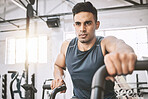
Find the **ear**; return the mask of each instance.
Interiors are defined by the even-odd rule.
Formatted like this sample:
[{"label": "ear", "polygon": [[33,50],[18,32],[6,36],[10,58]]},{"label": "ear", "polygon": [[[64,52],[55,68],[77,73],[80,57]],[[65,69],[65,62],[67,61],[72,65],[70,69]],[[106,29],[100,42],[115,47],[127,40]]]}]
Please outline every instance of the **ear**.
[{"label": "ear", "polygon": [[97,21],[96,24],[96,29],[98,29],[100,25],[100,21]]},{"label": "ear", "polygon": [[74,28],[75,27],[75,23],[73,23]]}]

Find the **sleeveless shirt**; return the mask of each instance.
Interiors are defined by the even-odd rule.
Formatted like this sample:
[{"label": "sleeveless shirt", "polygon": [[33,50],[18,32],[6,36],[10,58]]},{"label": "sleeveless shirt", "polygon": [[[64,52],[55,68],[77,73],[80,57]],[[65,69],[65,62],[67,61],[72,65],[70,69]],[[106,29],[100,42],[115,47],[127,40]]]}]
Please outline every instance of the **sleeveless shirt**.
[{"label": "sleeveless shirt", "polygon": [[74,91],[74,95],[80,99],[90,99],[91,92],[91,88],[92,80],[94,74],[98,69],[99,68],[103,65],[104,65],[104,57],[102,52],[100,43],[103,38],[104,37],[99,36],[95,37],[97,38],[95,44],[89,50],[85,51],[80,51],[78,48],[78,44],[77,46],[78,41],[77,37],[71,40],[67,49],[66,56],[66,61],[65,59],[66,65],[66,66],[68,69],[69,73],[70,73],[74,88],[73,93]]}]

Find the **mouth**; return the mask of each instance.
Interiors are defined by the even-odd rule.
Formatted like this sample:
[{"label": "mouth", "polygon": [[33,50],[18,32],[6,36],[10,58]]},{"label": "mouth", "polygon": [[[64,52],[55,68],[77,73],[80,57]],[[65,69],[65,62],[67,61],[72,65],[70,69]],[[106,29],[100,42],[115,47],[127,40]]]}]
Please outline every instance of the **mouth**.
[{"label": "mouth", "polygon": [[88,35],[86,34],[81,34],[79,36],[82,38],[84,38]]}]

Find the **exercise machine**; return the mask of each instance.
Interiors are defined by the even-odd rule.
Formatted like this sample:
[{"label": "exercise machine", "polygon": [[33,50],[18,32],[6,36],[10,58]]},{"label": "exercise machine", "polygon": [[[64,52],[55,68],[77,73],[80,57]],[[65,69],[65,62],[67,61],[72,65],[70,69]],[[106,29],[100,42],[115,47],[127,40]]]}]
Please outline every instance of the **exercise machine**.
[{"label": "exercise machine", "polygon": [[8,73],[12,73],[11,77],[12,79],[10,83],[10,90],[11,98],[14,99],[13,84],[14,82],[17,78],[19,74],[18,72],[14,71],[8,71]]},{"label": "exercise machine", "polygon": [[[107,72],[105,65],[104,65],[100,67],[95,74],[93,78],[92,84],[91,99],[104,99],[105,82],[105,76],[106,78],[109,74]],[[134,94],[136,93],[132,90],[134,89],[122,90],[124,89],[119,90],[122,94],[122,95],[127,97],[127,99],[128,99],[128,95],[130,97],[143,97],[143,99],[144,99],[146,98],[142,95],[144,94],[148,94],[148,92],[144,92],[140,90],[143,89],[148,89],[148,87],[140,87],[139,85],[143,84],[147,84],[147,82],[139,82],[138,79],[138,75],[136,75],[137,81],[136,86],[137,84],[137,92],[139,93]],[[141,61],[137,61],[135,66],[135,70],[148,70],[148,60],[145,60]],[[63,89],[67,86],[64,85],[62,86],[61,86],[57,88],[56,88],[51,92],[50,99],[55,99],[55,95],[59,92],[66,89]],[[51,90],[51,88],[49,84],[48,85],[44,83],[43,88],[43,95],[44,95],[44,90]],[[77,99],[76,97],[72,97],[74,98],[70,98],[73,99]],[[43,97],[42,95],[42,99],[44,99],[44,96]],[[146,99],[148,99],[147,97]],[[64,88],[61,88],[62,87]],[[117,97],[117,94],[116,95]]]},{"label": "exercise machine", "polygon": [[[109,76],[108,75],[105,65],[104,65],[98,69],[93,78],[92,84],[91,99],[104,99],[104,95],[105,85],[105,77]],[[141,61],[137,61],[135,66],[135,70],[148,70],[148,60],[145,60]],[[132,94],[132,91],[131,92]]]},{"label": "exercise machine", "polygon": [[32,83],[30,84],[25,84],[21,86],[25,89],[25,98],[23,99],[35,99],[35,93],[37,93],[37,89],[35,87],[35,74],[33,74],[31,79]]},{"label": "exercise machine", "polygon": [[[25,84],[21,85],[21,81],[24,76],[24,72],[25,73],[24,71],[20,79],[17,78],[19,74],[17,71],[8,71],[8,73],[12,73],[11,76],[12,79],[10,83],[10,87],[11,99],[16,99],[14,97],[14,93],[19,93],[20,99],[35,99],[34,94],[35,92],[36,94],[37,90],[34,86],[34,81],[35,83],[34,79],[34,75],[35,76],[33,73],[32,78],[32,83],[30,84]],[[22,86],[25,90],[25,94],[26,92],[25,97],[22,97],[22,95],[20,89]],[[16,88],[17,86],[17,90],[14,91],[13,87],[15,79],[17,81]]]},{"label": "exercise machine", "polygon": [[2,75],[2,99],[7,99],[7,74],[3,74],[5,75]]},{"label": "exercise machine", "polygon": [[54,79],[48,79],[44,81],[42,88],[43,90],[42,95],[42,99],[44,99],[45,90],[51,90],[50,84],[46,84],[47,81],[52,81]]}]

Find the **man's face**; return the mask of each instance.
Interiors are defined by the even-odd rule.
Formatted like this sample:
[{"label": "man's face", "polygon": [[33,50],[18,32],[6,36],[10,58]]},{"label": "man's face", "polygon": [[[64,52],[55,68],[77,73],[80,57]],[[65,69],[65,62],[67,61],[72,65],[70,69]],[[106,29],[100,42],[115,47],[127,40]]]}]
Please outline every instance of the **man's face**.
[{"label": "man's face", "polygon": [[95,37],[95,30],[98,29],[99,25],[99,21],[97,22],[96,23],[93,15],[93,14],[89,12],[81,12],[79,13],[74,16],[74,23],[75,21],[74,25],[76,33],[77,36],[79,41],[82,43],[90,43]]}]

